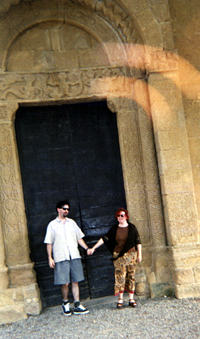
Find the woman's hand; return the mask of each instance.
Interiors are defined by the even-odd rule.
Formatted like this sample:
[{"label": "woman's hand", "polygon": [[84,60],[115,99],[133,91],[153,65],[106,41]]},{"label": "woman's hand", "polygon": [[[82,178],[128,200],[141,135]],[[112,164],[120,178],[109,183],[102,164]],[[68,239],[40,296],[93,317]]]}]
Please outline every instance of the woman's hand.
[{"label": "woman's hand", "polygon": [[88,249],[87,250],[87,255],[92,255],[94,253],[95,249],[94,248],[90,248]]},{"label": "woman's hand", "polygon": [[92,255],[96,249],[102,245],[103,245],[104,241],[101,237],[93,247],[88,249],[87,252],[88,255]]},{"label": "woman's hand", "polygon": [[142,261],[142,256],[140,255],[138,255],[137,260],[138,263],[141,263]]},{"label": "woman's hand", "polygon": [[142,245],[140,244],[138,244],[137,249],[137,262],[140,263],[141,263],[142,259]]}]

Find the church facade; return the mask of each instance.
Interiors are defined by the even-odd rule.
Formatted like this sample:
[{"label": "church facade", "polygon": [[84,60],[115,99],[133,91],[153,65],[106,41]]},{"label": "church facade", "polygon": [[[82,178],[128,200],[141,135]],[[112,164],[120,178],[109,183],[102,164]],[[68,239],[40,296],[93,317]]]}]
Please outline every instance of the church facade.
[{"label": "church facade", "polygon": [[[25,157],[20,161],[21,149],[16,138],[26,127],[16,130],[16,117],[27,116],[34,108],[51,107],[68,110],[69,105],[82,109],[81,104],[94,103],[95,109],[108,110],[116,122],[125,198],[131,221],[136,224],[142,239],[143,249],[143,263],[138,265],[136,291],[137,295],[148,297],[174,296],[178,298],[200,297],[200,113],[200,82],[199,67],[200,43],[198,15],[200,11],[199,0],[173,0],[165,1],[143,0],[9,0],[1,2],[0,9],[0,211],[0,305],[1,324],[25,318],[30,314],[39,314],[42,308],[41,295],[42,281],[38,282],[31,253],[38,251],[37,242],[30,246],[30,239],[35,233],[44,235],[46,225],[36,225],[34,230],[29,230],[27,225],[33,217],[28,208],[29,196],[34,197],[36,179],[32,180],[29,172],[22,168],[27,161]],[[26,175],[32,183],[30,195],[26,195],[24,184]],[[97,236],[101,234],[94,216],[90,216],[88,223],[95,226]],[[86,208],[81,200],[80,208],[83,218]],[[43,202],[36,193],[35,197],[41,206]],[[33,113],[38,120],[40,113]],[[38,215],[43,215],[44,206]],[[42,170],[42,160],[38,163]],[[45,147],[49,148],[50,140]]]}]

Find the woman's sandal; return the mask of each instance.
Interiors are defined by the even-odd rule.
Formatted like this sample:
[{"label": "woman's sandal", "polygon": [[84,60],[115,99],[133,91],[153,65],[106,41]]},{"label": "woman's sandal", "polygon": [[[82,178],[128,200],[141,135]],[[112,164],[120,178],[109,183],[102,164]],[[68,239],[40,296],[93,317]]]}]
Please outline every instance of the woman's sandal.
[{"label": "woman's sandal", "polygon": [[134,300],[129,300],[129,306],[133,307],[134,309],[137,305],[137,304],[135,300],[133,299]]},{"label": "woman's sandal", "polygon": [[122,309],[123,307],[123,300],[121,299],[119,299],[117,303],[117,307],[118,309]]}]

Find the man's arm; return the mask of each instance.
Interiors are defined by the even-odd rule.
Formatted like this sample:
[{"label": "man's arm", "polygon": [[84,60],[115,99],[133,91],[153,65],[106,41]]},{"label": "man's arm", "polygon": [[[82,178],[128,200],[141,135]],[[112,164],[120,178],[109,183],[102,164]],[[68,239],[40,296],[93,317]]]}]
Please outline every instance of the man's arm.
[{"label": "man's arm", "polygon": [[84,240],[82,238],[78,240],[79,245],[86,250],[88,250],[88,247]]},{"label": "man's arm", "polygon": [[54,268],[55,267],[55,263],[53,258],[52,257],[52,244],[47,244],[47,251],[49,264],[50,268]]}]

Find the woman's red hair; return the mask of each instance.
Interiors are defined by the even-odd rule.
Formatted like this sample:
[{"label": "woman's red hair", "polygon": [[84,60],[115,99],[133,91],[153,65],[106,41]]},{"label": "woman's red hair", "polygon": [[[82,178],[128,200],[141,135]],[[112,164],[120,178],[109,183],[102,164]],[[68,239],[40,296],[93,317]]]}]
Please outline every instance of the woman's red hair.
[{"label": "woman's red hair", "polygon": [[118,208],[116,212],[115,211],[115,215],[116,219],[117,217],[120,213],[121,212],[125,212],[125,216],[126,214],[127,219],[129,219],[128,210],[127,210],[124,208]]}]

